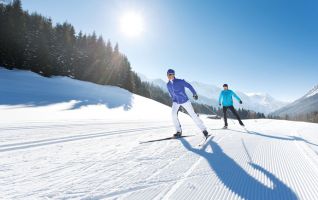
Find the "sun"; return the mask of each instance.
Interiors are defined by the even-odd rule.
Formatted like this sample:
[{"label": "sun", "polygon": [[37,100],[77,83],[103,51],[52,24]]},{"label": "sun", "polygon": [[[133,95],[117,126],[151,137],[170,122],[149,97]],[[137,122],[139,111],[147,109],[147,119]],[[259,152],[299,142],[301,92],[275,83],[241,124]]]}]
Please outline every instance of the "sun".
[{"label": "sun", "polygon": [[140,36],[144,30],[144,23],[143,18],[140,13],[130,11],[123,14],[120,19],[120,28],[121,32],[127,36],[132,37]]}]

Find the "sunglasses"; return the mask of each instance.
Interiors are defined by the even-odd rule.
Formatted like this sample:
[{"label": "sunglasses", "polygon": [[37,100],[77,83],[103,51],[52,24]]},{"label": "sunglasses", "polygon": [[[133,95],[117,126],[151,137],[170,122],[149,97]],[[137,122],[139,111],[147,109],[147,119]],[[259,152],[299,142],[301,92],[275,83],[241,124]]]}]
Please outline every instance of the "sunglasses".
[{"label": "sunglasses", "polygon": [[176,74],[168,74],[168,76],[171,76]]}]

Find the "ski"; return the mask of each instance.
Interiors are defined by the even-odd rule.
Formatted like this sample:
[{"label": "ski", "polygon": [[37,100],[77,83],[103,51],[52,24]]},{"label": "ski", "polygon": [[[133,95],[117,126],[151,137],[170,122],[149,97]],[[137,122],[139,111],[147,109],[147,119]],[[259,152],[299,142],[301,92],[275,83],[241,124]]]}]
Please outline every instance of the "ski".
[{"label": "ski", "polygon": [[214,135],[208,135],[208,137],[203,139],[199,144],[198,147],[202,149],[204,148],[207,143],[208,145],[208,142],[214,138]]},{"label": "ski", "polygon": [[172,136],[172,137],[163,138],[152,140],[147,141],[143,141],[139,142],[140,144],[147,143],[155,142],[169,140],[178,139],[187,137],[191,137],[195,135],[183,135],[185,136],[176,137]]},{"label": "ski", "polygon": [[250,133],[250,131],[244,126],[242,126],[244,130],[248,133]]}]

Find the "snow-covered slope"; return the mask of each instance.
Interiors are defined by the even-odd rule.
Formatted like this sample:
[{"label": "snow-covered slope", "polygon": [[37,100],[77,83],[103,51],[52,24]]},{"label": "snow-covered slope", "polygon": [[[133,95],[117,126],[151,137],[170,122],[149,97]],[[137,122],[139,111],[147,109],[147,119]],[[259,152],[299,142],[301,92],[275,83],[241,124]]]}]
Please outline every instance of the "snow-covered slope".
[{"label": "snow-covered slope", "polygon": [[[34,73],[28,71],[14,70],[8,70],[0,67],[0,107],[18,107],[21,109],[3,109],[0,115],[6,120],[13,120],[17,121],[27,119],[32,120],[33,118],[38,119],[38,115],[47,120],[56,119],[68,119],[69,117],[76,118],[85,118],[85,116],[80,114],[83,110],[87,114],[89,113],[93,115],[86,116],[89,118],[93,117],[107,119],[140,119],[170,117],[170,108],[157,102],[131,93],[126,90],[112,86],[103,86],[87,82],[80,81],[65,77],[60,77],[46,78]],[[11,117],[3,117],[9,115]]]},{"label": "snow-covered slope", "polygon": [[318,94],[318,85],[314,86],[305,96],[307,98],[314,96]]},{"label": "snow-covered slope", "polygon": [[[236,106],[255,111],[260,112],[267,114],[276,110],[288,104],[287,102],[283,102],[275,99],[268,94],[260,93],[247,93],[236,91],[241,98],[244,103],[242,106],[235,102]],[[222,88],[216,86],[211,84],[207,84],[195,81],[191,83],[198,93],[200,98],[197,102],[200,103],[214,106],[218,106],[218,98]],[[138,74],[141,78],[142,81],[153,83],[153,84],[158,86],[167,92],[166,84],[167,83],[160,79],[149,79],[144,75]],[[187,90],[188,96],[192,96],[190,92]]]},{"label": "snow-covered slope", "polygon": [[140,199],[144,200],[155,199],[190,199],[197,200],[258,199],[262,200],[275,199],[318,199],[318,140],[317,135],[318,125],[309,123],[269,120],[245,120],[247,131],[238,126],[238,123],[232,121],[228,130],[219,129],[223,124],[222,120],[212,120],[201,116],[211,133],[216,136],[201,150],[197,145],[201,140],[201,134],[188,116],[181,114],[180,119],[183,129],[183,134],[191,136],[180,140],[167,140],[158,142],[140,143],[151,140],[168,137],[174,132],[170,117],[170,108],[148,99],[135,95],[116,87],[102,86],[61,77],[44,78],[30,72],[18,71],[10,71],[1,69],[0,74],[0,89],[1,93],[0,114],[0,199]]},{"label": "snow-covered slope", "polygon": [[286,106],[281,108],[271,114],[278,116],[285,116],[286,114],[290,116],[302,114],[312,113],[310,112],[318,111],[318,85],[316,85],[302,97],[297,100]]}]

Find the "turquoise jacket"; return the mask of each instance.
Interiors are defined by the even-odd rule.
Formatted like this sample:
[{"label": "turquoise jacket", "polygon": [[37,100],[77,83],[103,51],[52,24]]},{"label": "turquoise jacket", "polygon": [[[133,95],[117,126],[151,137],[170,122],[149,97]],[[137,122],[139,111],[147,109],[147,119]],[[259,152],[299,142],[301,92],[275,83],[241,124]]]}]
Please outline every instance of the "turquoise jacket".
[{"label": "turquoise jacket", "polygon": [[241,100],[232,90],[224,90],[220,93],[219,100],[219,104],[223,103],[221,104],[224,106],[233,106],[233,101],[232,96],[234,96],[238,101],[242,101]]}]

